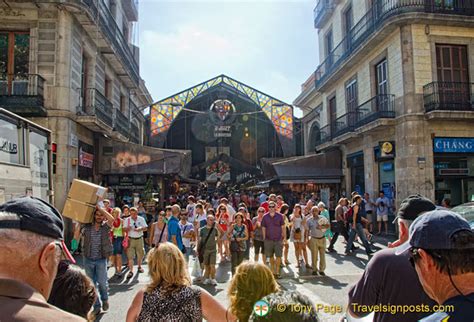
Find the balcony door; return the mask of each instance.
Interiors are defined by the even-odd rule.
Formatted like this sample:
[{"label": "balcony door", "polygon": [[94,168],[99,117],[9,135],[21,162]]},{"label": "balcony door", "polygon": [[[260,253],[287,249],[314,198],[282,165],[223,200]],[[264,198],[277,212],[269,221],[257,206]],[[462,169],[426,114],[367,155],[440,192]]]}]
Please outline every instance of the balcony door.
[{"label": "balcony door", "polygon": [[457,110],[471,109],[470,96],[469,71],[467,52],[467,47],[460,45],[446,45],[436,44],[436,55],[438,86],[440,105],[446,108],[451,108]]},{"label": "balcony door", "polygon": [[82,109],[82,113],[86,111],[86,106],[92,106],[91,102],[88,102],[88,58],[84,55],[82,56],[81,77],[81,93],[80,91],[81,99],[81,103],[80,105]]},{"label": "balcony door", "polygon": [[328,103],[329,119],[331,132],[331,136],[335,134],[336,130],[337,109],[336,102],[336,98],[335,96],[330,99],[329,99]]},{"label": "balcony door", "polygon": [[357,90],[357,80],[355,79],[346,84],[346,110],[348,114],[347,120],[348,122],[348,126],[352,126],[355,124],[356,120],[356,111],[358,103]]},{"label": "balcony door", "polygon": [[29,51],[29,33],[25,32],[0,32],[0,95],[28,95]]},{"label": "balcony door", "polygon": [[325,45],[326,65],[326,71],[332,66],[333,62],[333,55],[332,53],[334,45],[333,40],[333,35],[332,30],[330,30],[326,33],[325,38]]},{"label": "balcony door", "polygon": [[387,111],[389,107],[388,84],[388,64],[386,58],[381,61],[375,66],[376,88],[376,98],[375,111],[372,112]]},{"label": "balcony door", "polygon": [[346,51],[350,49],[352,44],[352,39],[351,30],[354,24],[354,22],[352,6],[349,6],[344,13],[344,18],[345,40]]}]

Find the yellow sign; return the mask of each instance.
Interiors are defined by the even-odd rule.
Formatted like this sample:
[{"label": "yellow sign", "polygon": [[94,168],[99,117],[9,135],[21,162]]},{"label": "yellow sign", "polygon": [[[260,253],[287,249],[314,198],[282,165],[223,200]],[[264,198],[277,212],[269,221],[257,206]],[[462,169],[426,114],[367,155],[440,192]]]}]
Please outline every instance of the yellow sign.
[{"label": "yellow sign", "polygon": [[382,145],[382,151],[386,154],[390,154],[393,150],[393,146],[391,142],[384,142]]}]

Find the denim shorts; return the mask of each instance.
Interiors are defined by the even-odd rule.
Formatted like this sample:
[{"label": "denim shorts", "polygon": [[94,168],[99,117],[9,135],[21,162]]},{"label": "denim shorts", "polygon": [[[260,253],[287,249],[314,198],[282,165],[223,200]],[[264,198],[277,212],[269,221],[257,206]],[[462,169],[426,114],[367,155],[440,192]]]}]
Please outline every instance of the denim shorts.
[{"label": "denim shorts", "polygon": [[123,250],[122,241],[123,243],[123,237],[114,237],[113,240],[113,255],[122,254]]}]

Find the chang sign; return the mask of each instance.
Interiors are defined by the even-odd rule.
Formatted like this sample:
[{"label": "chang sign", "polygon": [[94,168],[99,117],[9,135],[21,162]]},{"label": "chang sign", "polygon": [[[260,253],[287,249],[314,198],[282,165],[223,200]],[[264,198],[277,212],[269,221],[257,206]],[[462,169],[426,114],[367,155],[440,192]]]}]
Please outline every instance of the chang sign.
[{"label": "chang sign", "polygon": [[474,138],[434,138],[433,145],[433,152],[438,153],[474,153]]}]

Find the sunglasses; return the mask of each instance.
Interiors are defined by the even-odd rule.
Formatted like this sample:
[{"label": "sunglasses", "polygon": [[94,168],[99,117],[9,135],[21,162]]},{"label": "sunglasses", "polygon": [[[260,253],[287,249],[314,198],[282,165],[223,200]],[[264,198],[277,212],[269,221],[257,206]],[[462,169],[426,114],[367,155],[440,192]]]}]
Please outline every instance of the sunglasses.
[{"label": "sunglasses", "polygon": [[269,209],[271,209],[275,208],[275,206],[269,206]]},{"label": "sunglasses", "polygon": [[263,210],[259,210],[258,213],[264,213],[264,211]]},{"label": "sunglasses", "polygon": [[[415,268],[415,263],[418,259],[420,257],[419,252],[418,253],[419,248],[412,248],[408,251],[410,252],[410,256],[409,261],[413,268]],[[426,253],[432,257],[436,258],[440,260],[442,259],[442,256],[431,251],[429,251],[425,249],[423,249]]]}]

